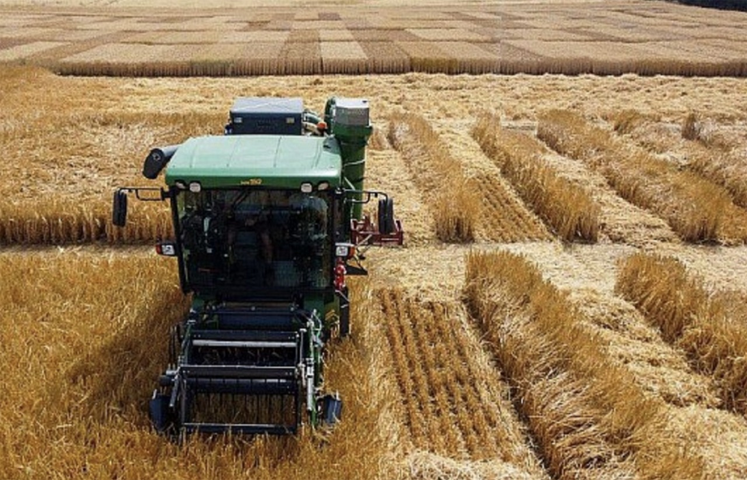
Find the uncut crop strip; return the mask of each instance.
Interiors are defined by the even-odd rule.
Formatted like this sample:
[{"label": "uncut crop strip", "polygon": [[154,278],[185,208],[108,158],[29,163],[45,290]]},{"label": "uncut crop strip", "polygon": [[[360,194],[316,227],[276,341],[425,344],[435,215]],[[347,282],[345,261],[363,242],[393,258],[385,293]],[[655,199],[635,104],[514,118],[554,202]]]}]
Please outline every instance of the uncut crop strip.
[{"label": "uncut crop strip", "polygon": [[747,214],[735,206],[724,189],[688,171],[679,171],[675,166],[648,153],[616,139],[611,132],[591,125],[579,115],[568,111],[554,110],[539,115],[538,137],[560,153],[585,162],[601,173],[621,196],[637,206],[651,210],[664,218],[683,240],[694,242],[717,241],[728,243],[742,243],[747,241]]},{"label": "uncut crop strip", "polygon": [[516,391],[515,403],[528,420],[541,452],[552,474],[560,478],[619,478],[639,475],[645,478],[658,478],[663,474],[686,478],[703,478],[702,457],[682,455],[678,444],[665,431],[666,411],[663,403],[645,395],[627,370],[613,361],[605,351],[604,342],[575,318],[579,314],[560,291],[543,279],[539,270],[522,257],[507,252],[470,254],[467,258],[465,300],[498,362]]},{"label": "uncut crop strip", "polygon": [[20,203],[5,203],[0,200],[0,244],[12,245],[49,244],[59,245],[63,244],[101,242],[114,243],[141,243],[164,239],[173,238],[173,230],[170,211],[166,208],[157,208],[147,205],[140,205],[128,218],[128,225],[124,228],[114,227],[111,223],[111,206],[98,203],[90,205],[82,204],[78,201],[63,199],[54,199]]},{"label": "uncut crop strip", "polygon": [[0,282],[0,298],[5,310],[0,322],[0,362],[23,365],[5,372],[0,407],[0,440],[0,478],[17,479],[20,466],[41,478],[208,478],[253,478],[265,480],[276,478],[303,479],[311,470],[326,478],[394,478],[400,456],[396,423],[392,421],[390,392],[381,362],[388,351],[370,312],[375,310],[375,301],[359,283],[351,285],[355,338],[330,344],[324,379],[340,393],[345,402],[344,419],[332,432],[311,432],[308,428],[294,437],[193,436],[179,446],[154,432],[147,417],[147,402],[167,361],[169,328],[188,314],[189,300],[178,288],[174,263],[131,249],[125,257],[81,249],[63,253],[53,250],[0,254],[0,268],[7,277],[24,280]]},{"label": "uncut crop strip", "polygon": [[561,176],[542,159],[544,147],[534,139],[518,132],[511,132],[501,128],[499,116],[492,114],[482,114],[472,131],[472,135],[487,155],[494,160],[525,202],[532,206],[542,219],[562,238],[567,241],[580,240],[594,242],[598,239],[600,207],[586,190]]},{"label": "uncut crop strip", "polygon": [[[747,208],[747,159],[733,155],[728,145],[711,141],[707,136],[702,133],[700,124],[696,116],[690,114],[683,123],[681,138],[674,139],[666,136],[658,137],[657,147],[687,157],[687,168],[712,182],[722,186],[728,191],[736,205]],[[615,119],[615,131],[622,135],[628,135],[635,140],[637,144],[647,148],[646,131],[652,127],[652,122],[639,112],[630,110],[622,113]]]},{"label": "uncut crop strip", "polygon": [[436,226],[436,234],[441,241],[455,243],[473,241],[480,212],[480,199],[475,195],[473,187],[464,176],[460,162],[448,153],[448,148],[442,142],[437,134],[423,117],[413,114],[403,114],[390,117],[388,137],[391,144],[403,155],[413,178],[426,195],[431,204]]},{"label": "uncut crop strip", "polygon": [[481,365],[475,352],[476,346],[459,323],[466,313],[458,304],[419,302],[407,297],[401,290],[379,291],[383,318],[394,370],[401,393],[404,413],[415,446],[447,457],[480,460],[499,459],[533,473],[538,473],[538,464],[527,447],[510,406],[491,396],[505,395],[504,386],[498,382],[498,374],[487,365]]},{"label": "uncut crop strip", "polygon": [[631,256],[624,262],[617,279],[616,290],[635,305],[645,315],[649,322],[660,329],[664,339],[684,350],[695,369],[714,378],[719,389],[720,397],[728,409],[747,415],[747,326],[741,316],[735,316],[734,312],[739,310],[730,306],[728,298],[710,295],[700,278],[688,273],[684,265],[675,258],[639,253]]}]

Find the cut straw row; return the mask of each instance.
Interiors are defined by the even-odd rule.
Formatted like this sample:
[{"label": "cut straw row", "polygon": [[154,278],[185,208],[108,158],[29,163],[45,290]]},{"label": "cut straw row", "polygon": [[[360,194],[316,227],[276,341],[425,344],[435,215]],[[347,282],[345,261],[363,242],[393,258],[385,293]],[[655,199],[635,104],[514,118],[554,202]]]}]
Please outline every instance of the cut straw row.
[{"label": "cut straw row", "polygon": [[586,190],[563,177],[543,160],[545,149],[538,141],[524,134],[503,129],[500,125],[500,118],[494,114],[482,114],[472,131],[472,135],[484,151],[497,165],[524,201],[530,205],[558,236],[567,241],[580,240],[594,242],[598,239],[600,207]]},{"label": "cut straw row", "polygon": [[644,394],[629,371],[614,361],[606,352],[603,340],[578,321],[579,314],[561,292],[543,278],[539,270],[522,257],[506,252],[472,254],[468,256],[464,296],[470,311],[485,334],[487,344],[515,389],[514,402],[528,421],[550,472],[557,478],[704,478],[701,457],[684,455],[666,431],[666,409],[663,403]]},{"label": "cut straw row", "polygon": [[742,318],[735,318],[727,297],[710,295],[704,287],[702,279],[688,273],[686,267],[675,258],[649,254],[639,253],[629,257],[622,265],[617,278],[616,290],[638,308],[645,316],[649,322],[660,329],[664,339],[684,350],[693,367],[700,372],[714,378],[724,404],[728,409],[747,415],[747,326]]},{"label": "cut straw row", "polygon": [[426,119],[416,114],[400,114],[390,118],[388,137],[391,144],[402,154],[415,181],[422,190],[432,206],[437,237],[442,241],[455,243],[470,242],[474,240],[480,212],[480,200],[469,182],[465,177],[459,160],[452,157],[446,144],[442,141]]},{"label": "cut straw row", "polygon": [[615,138],[611,132],[590,124],[579,115],[568,111],[552,110],[539,116],[538,137],[558,152],[583,161],[601,173],[615,190],[624,198],[637,206],[651,210],[666,220],[683,240],[695,242],[718,241],[726,243],[741,243],[747,240],[747,214],[735,206],[724,189],[688,171],[679,171],[676,166],[651,154]]}]

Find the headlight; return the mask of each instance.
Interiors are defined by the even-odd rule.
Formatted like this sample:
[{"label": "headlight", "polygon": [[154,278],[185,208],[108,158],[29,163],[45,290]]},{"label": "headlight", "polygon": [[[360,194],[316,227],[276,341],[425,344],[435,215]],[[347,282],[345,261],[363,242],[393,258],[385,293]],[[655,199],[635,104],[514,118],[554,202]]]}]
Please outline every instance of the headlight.
[{"label": "headlight", "polygon": [[199,193],[201,190],[201,184],[198,182],[191,182],[189,185],[189,190],[194,193]]},{"label": "headlight", "polygon": [[330,187],[329,182],[323,181],[318,184],[318,190],[321,191],[327,190]]},{"label": "headlight", "polygon": [[313,186],[310,182],[306,182],[301,184],[301,192],[304,193],[311,193],[313,190]]}]

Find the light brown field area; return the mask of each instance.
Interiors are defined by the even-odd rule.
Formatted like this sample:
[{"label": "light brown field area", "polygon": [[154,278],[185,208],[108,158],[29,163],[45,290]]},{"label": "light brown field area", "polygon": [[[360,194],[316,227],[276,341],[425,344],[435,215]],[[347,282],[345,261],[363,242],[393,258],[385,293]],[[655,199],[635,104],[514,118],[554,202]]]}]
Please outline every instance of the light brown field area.
[{"label": "light brown field area", "polygon": [[746,12],[711,11],[651,0],[535,0],[472,2],[362,0],[355,2],[297,0],[281,7],[269,0],[188,2],[169,0],[0,0],[0,63],[20,63],[45,66],[61,73],[82,75],[187,76],[199,75],[224,76],[341,73],[508,73],[621,74],[625,73],[716,76],[747,76]]},{"label": "light brown field area", "polygon": [[[450,478],[563,479],[631,478],[740,479],[747,477],[746,352],[747,245],[742,222],[747,215],[740,186],[746,183],[747,78],[482,75],[265,76],[245,78],[119,78],[58,76],[37,67],[0,68],[0,188],[0,304],[0,363],[7,366],[0,385],[0,479],[87,478],[319,478],[403,479]],[[167,359],[168,327],[180,319],[189,301],[179,293],[174,260],[158,257],[144,244],[172,236],[166,205],[131,201],[129,229],[120,232],[109,224],[111,195],[116,185],[159,185],[140,176],[142,162],[151,147],[178,143],[194,135],[220,134],[235,96],[302,96],[306,106],[320,111],[329,95],[369,98],[375,131],[367,153],[366,187],[391,193],[406,231],[405,248],[368,251],[369,276],[353,283],[353,335],[330,344],[325,382],[344,397],[343,421],[331,432],[304,431],[295,438],[193,438],[180,447],[151,431],[145,404]],[[594,216],[594,236],[568,230],[568,219],[582,211],[569,193],[580,189]],[[717,202],[721,209],[697,209],[680,198]],[[310,10],[292,21],[335,22]],[[537,186],[530,172],[552,171],[552,178]],[[341,35],[326,37],[339,44],[351,41]],[[457,191],[470,208],[452,201]],[[288,43],[276,50],[292,57]],[[318,50],[344,60],[334,49]]]}]

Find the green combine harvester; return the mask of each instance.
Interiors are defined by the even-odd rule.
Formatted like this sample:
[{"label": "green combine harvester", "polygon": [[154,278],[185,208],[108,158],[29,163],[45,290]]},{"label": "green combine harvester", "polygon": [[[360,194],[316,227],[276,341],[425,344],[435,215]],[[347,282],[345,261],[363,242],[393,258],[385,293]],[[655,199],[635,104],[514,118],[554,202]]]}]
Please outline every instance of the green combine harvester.
[{"label": "green combine harvester", "polygon": [[[335,336],[344,337],[350,333],[350,302],[345,276],[367,274],[360,262],[366,249],[374,245],[403,245],[402,224],[394,217],[392,200],[385,193],[364,190],[365,148],[372,131],[367,100],[332,98],[327,102],[323,117],[303,108],[302,99],[239,98],[233,106],[224,135],[192,138],[180,145],[153,149],[144,161],[143,176],[155,180],[164,169],[166,187],[123,187],[114,192],[113,224],[126,225],[128,192],[145,201],[170,201],[176,239],[157,244],[158,254],[176,257],[182,290],[193,295],[188,317],[171,329],[170,361],[149,404],[150,417],[157,431],[177,437],[190,432],[218,433],[228,431],[251,434],[294,434],[306,418],[309,425],[333,424],[341,417],[342,401],[337,394],[324,393],[323,356],[326,343]],[[375,220],[362,213],[366,202],[377,206]]]}]

